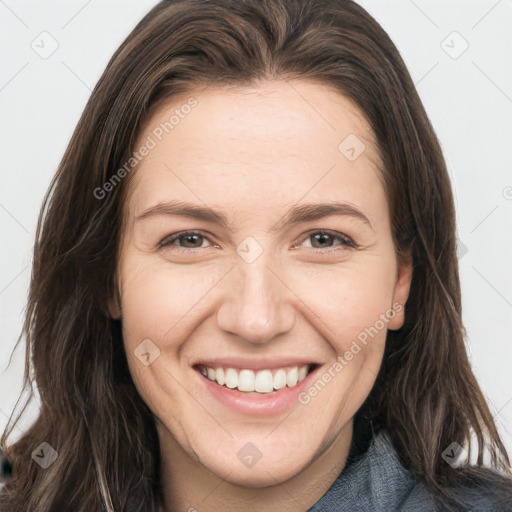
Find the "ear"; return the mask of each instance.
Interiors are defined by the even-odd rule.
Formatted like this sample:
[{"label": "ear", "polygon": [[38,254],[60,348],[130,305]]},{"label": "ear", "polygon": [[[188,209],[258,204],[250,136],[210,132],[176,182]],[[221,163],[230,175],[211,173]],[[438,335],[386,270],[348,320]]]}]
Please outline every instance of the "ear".
[{"label": "ear", "polygon": [[395,313],[394,317],[388,322],[388,329],[393,330],[397,330],[401,328],[404,322],[405,316],[405,307],[409,294],[412,277],[412,256],[410,252],[402,258],[402,262],[398,267],[397,279],[395,285],[393,297],[392,309]]}]

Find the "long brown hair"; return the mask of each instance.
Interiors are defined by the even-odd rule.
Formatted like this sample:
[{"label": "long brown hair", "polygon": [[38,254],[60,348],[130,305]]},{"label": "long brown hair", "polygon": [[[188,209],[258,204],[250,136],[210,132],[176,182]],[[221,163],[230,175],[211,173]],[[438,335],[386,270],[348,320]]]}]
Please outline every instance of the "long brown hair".
[{"label": "long brown hair", "polygon": [[[384,30],[363,8],[350,0],[176,0],[160,2],[144,17],[112,57],[89,100],[45,198],[37,229],[30,293],[23,333],[26,339],[24,389],[37,386],[42,406],[35,422],[15,444],[6,443],[16,423],[7,426],[0,441],[3,449],[13,460],[16,479],[5,486],[0,502],[7,511],[154,510],[161,502],[159,447],[153,416],[135,388],[128,369],[119,322],[108,317],[108,300],[116,294],[115,276],[122,225],[123,198],[129,177],[105,187],[131,157],[141,128],[158,104],[212,85],[256,85],[266,80],[308,79],[331,87],[353,100],[365,114],[378,140],[397,256],[412,251],[413,277],[402,329],[388,332],[384,361],[374,387],[363,408],[371,425],[387,430],[403,464],[428,487],[447,511],[463,506],[456,488],[478,480],[489,482],[502,493],[510,486],[509,479],[496,470],[510,474],[510,460],[468,361],[461,318],[461,296],[456,248],[455,210],[450,183],[440,145],[400,54]],[[468,446],[473,432],[478,446],[477,465],[452,468],[440,455],[453,442]],[[31,459],[31,453],[45,441],[59,454],[54,463],[44,470]],[[484,448],[489,450],[492,469],[483,467]]]}]

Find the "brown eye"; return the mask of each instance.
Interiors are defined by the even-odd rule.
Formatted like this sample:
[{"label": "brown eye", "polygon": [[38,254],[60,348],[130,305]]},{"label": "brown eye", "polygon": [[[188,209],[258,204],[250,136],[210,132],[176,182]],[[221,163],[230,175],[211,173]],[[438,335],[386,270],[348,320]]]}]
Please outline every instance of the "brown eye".
[{"label": "brown eye", "polygon": [[334,237],[331,235],[327,233],[318,233],[310,236],[313,243],[312,242],[313,247],[318,248],[323,248],[327,245],[330,246],[333,242]]},{"label": "brown eye", "polygon": [[184,246],[187,247],[196,248],[201,246],[202,244],[203,239],[202,235],[196,234],[185,234],[176,239],[184,241]]},{"label": "brown eye", "polygon": [[318,249],[322,249],[334,247],[336,245],[335,241],[339,241],[338,245],[355,248],[356,244],[348,237],[346,235],[328,230],[322,230],[309,233],[306,240],[311,240],[311,244],[312,248]]},{"label": "brown eye", "polygon": [[203,242],[208,239],[202,234],[198,232],[183,232],[175,234],[162,240],[159,244],[159,248],[168,248],[170,249],[176,247],[179,251],[180,248],[185,250],[190,249],[199,249],[203,247]]}]

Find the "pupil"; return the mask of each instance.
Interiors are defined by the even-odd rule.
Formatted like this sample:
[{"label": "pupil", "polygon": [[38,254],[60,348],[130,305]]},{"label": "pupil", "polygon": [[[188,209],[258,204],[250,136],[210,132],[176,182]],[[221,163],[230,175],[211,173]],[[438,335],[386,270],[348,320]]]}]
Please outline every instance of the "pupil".
[{"label": "pupil", "polygon": [[[320,241],[321,245],[323,243],[326,243],[326,238],[328,239],[332,236],[331,235],[324,233],[319,233],[321,234],[314,235],[314,240],[318,241],[316,242]],[[329,240],[327,240],[327,244],[328,242]],[[317,238],[318,237],[320,238]]]},{"label": "pupil", "polygon": [[187,243],[192,240],[191,244],[194,245],[194,241],[193,240],[196,239],[196,243],[198,238],[201,238],[201,235],[193,234],[189,234],[191,235],[185,235],[185,239]]}]

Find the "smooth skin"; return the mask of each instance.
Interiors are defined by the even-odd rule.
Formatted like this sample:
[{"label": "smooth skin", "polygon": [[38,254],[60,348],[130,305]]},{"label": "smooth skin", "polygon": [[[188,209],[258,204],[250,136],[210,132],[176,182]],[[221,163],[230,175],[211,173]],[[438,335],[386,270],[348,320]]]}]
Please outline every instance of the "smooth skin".
[{"label": "smooth skin", "polygon": [[[112,299],[111,316],[122,319],[124,341],[131,375],[141,396],[154,414],[161,446],[162,474],[166,511],[305,511],[321,498],[344,468],[353,436],[352,420],[373,387],[383,356],[387,329],[399,329],[403,323],[403,310],[410,288],[411,264],[398,265],[392,238],[388,203],[383,186],[381,164],[373,134],[361,111],[344,95],[316,83],[298,80],[265,82],[256,87],[204,88],[167,104],[155,113],[139,135],[139,146],[152,137],[157,142],[133,172],[127,198],[118,274],[120,303]],[[302,357],[321,363],[318,375],[325,374],[365,329],[375,325],[390,309],[396,313],[329,382],[306,404],[296,403],[282,415],[252,417],[227,409],[206,391],[193,364],[200,358],[240,357],[248,359]],[[343,213],[286,225],[287,211],[303,204],[336,202],[348,205]],[[227,225],[210,220],[174,215],[163,204],[178,200],[213,209],[224,214]],[[160,141],[154,138],[154,130],[193,96],[198,104]],[[236,453],[247,443],[252,443],[263,456],[252,468],[242,464]],[[338,145],[352,133],[366,148],[353,162]],[[249,237],[257,241],[263,252],[250,264],[236,250]],[[151,340],[156,358],[147,366],[135,354],[142,340]],[[200,236],[170,236],[189,229]],[[321,230],[332,231],[322,237]]]}]

